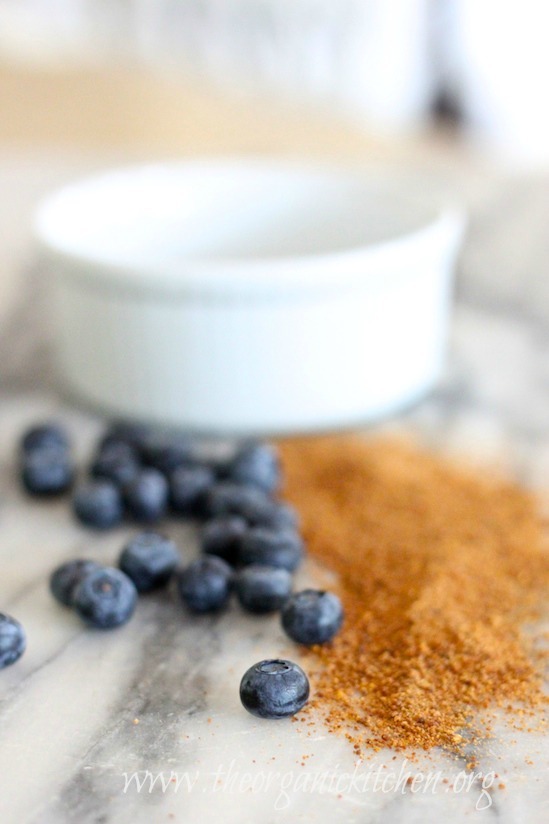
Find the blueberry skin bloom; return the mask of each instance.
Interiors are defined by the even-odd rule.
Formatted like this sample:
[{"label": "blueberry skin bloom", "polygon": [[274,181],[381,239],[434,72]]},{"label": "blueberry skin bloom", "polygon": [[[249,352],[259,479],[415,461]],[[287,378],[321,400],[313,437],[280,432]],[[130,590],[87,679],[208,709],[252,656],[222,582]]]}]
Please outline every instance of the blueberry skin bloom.
[{"label": "blueberry skin bloom", "polygon": [[192,516],[201,514],[205,492],[215,483],[215,473],[210,467],[203,465],[188,466],[181,466],[174,470],[170,477],[170,502],[173,512],[183,516]]},{"label": "blueberry skin bloom", "polygon": [[26,635],[22,626],[17,620],[0,612],[0,670],[16,662],[21,656],[25,650],[26,646]]},{"label": "blueberry skin bloom", "polygon": [[97,529],[108,529],[118,525],[121,521],[123,516],[123,505],[119,488],[109,480],[94,480],[81,485],[76,489],[73,499],[73,510],[78,520],[85,525]]},{"label": "blueberry skin bloom", "polygon": [[164,535],[154,532],[144,531],[133,537],[123,550],[119,560],[119,567],[133,582],[139,592],[146,592],[163,587],[168,583],[179,561],[179,553],[176,544]]},{"label": "blueberry skin bloom", "polygon": [[68,490],[72,484],[74,477],[74,467],[67,450],[58,446],[42,446],[30,450],[24,453],[21,460],[21,481],[25,490],[32,495],[45,497],[59,495]]},{"label": "blueberry skin bloom", "polygon": [[304,552],[303,542],[297,533],[289,530],[276,530],[260,527],[248,529],[242,540],[239,556],[240,561],[243,565],[256,564],[279,567],[293,572],[301,562]]},{"label": "blueberry skin bloom", "polygon": [[235,588],[237,596],[242,607],[249,612],[257,614],[266,614],[279,610],[291,594],[292,578],[288,571],[280,568],[258,565],[251,565],[239,571],[235,578]]},{"label": "blueberry skin bloom", "polygon": [[76,588],[87,574],[100,568],[100,565],[91,560],[83,559],[76,559],[65,563],[56,568],[51,574],[49,584],[51,593],[57,601],[65,606],[72,606]]},{"label": "blueberry skin bloom", "polygon": [[240,699],[245,709],[252,714],[259,717],[269,719],[278,719],[291,716],[303,708],[308,699],[310,690],[308,678],[302,669],[296,664],[286,660],[274,659],[260,662],[248,669],[241,680],[240,689]]},{"label": "blueberry skin bloom", "polygon": [[239,516],[226,516],[213,519],[204,525],[201,535],[201,548],[204,553],[220,557],[229,564],[233,565],[237,564],[241,541],[248,528],[247,522]]},{"label": "blueberry skin bloom", "polygon": [[232,573],[230,566],[220,558],[213,556],[205,556],[193,562],[179,573],[178,580],[178,590],[182,600],[190,610],[199,613],[215,611],[222,609],[227,605],[231,591]]},{"label": "blueberry skin bloom", "polygon": [[332,639],[339,630],[343,622],[344,615],[341,601],[335,594],[311,589],[307,589],[297,593],[290,597],[282,609],[281,616],[282,627],[286,633],[292,640],[305,645],[322,644]]},{"label": "blueberry skin bloom", "polygon": [[165,476],[158,470],[151,468],[147,468],[140,471],[136,476],[124,489],[124,499],[129,513],[137,522],[150,523],[160,520],[166,514],[168,499],[168,482]]},{"label": "blueberry skin bloom", "polygon": [[90,626],[101,629],[110,629],[124,624],[132,617],[137,601],[137,591],[133,583],[124,573],[117,569],[105,567],[92,572],[85,576],[77,587],[74,593],[73,606],[78,615]]},{"label": "blueberry skin bloom", "polygon": [[257,443],[252,443],[244,446],[239,450],[230,465],[229,472],[230,478],[238,483],[253,485],[268,493],[272,493],[280,486],[281,472],[278,456],[274,448],[267,444]]},{"label": "blueberry skin bloom", "polygon": [[22,452],[28,452],[36,449],[49,448],[56,448],[68,451],[70,446],[69,440],[66,432],[61,425],[54,423],[47,423],[34,426],[25,431],[20,442],[20,447]]}]

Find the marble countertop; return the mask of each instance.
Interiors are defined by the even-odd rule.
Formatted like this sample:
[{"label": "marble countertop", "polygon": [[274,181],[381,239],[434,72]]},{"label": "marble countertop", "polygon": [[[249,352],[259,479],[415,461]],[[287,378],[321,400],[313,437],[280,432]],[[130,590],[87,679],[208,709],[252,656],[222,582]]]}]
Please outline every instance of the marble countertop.
[{"label": "marble countertop", "polygon": [[[260,721],[242,711],[237,686],[246,667],[267,656],[296,657],[296,651],[282,635],[275,617],[252,621],[234,608],[221,618],[193,619],[164,597],[143,598],[132,623],[107,635],[84,630],[75,617],[57,606],[47,591],[47,575],[58,562],[82,553],[113,561],[128,531],[121,529],[101,537],[92,536],[71,521],[66,502],[34,503],[25,498],[16,484],[12,447],[23,426],[37,419],[58,415],[68,423],[83,458],[101,424],[97,419],[63,404],[54,391],[43,286],[29,247],[29,218],[33,202],[44,189],[98,163],[58,158],[48,163],[37,157],[0,164],[0,260],[3,270],[0,292],[0,381],[0,608],[21,620],[29,638],[27,654],[0,676],[0,821],[51,824],[193,822],[312,822],[411,823],[478,821],[538,824],[546,820],[549,806],[549,744],[538,736],[505,732],[479,750],[474,774],[439,752],[413,762],[384,751],[359,764],[344,738],[328,735],[321,725],[302,729],[298,723]],[[432,397],[384,427],[414,431],[429,445],[503,467],[523,482],[541,490],[549,488],[549,299],[547,214],[549,178],[505,178],[496,174],[447,169],[439,178],[470,205],[471,225],[460,269],[450,354],[444,379]],[[193,529],[172,523],[168,528],[188,558],[196,551]]]}]

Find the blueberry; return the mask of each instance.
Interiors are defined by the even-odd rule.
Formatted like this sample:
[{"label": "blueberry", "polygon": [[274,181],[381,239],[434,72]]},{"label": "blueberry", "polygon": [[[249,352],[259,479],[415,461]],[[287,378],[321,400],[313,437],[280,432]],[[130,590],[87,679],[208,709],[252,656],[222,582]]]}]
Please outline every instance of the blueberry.
[{"label": "blueberry", "polygon": [[287,570],[279,568],[253,564],[239,571],[235,577],[235,588],[237,596],[243,608],[252,613],[261,614],[273,612],[281,608],[291,593],[292,583],[291,575]]},{"label": "blueberry", "polygon": [[195,612],[206,612],[218,610],[225,607],[229,600],[232,574],[231,569],[222,559],[214,556],[209,556],[197,559],[179,573],[178,580],[178,588],[180,596],[189,609]]},{"label": "blueberry", "polygon": [[21,440],[21,451],[27,452],[48,447],[56,448],[68,451],[70,445],[67,433],[61,425],[54,423],[45,423],[45,424],[34,426],[25,432]]},{"label": "blueberry", "polygon": [[83,484],[76,489],[73,499],[73,510],[79,521],[87,526],[99,529],[109,529],[119,524],[123,516],[123,506],[120,491],[115,484],[107,480],[93,480]]},{"label": "blueberry", "polygon": [[213,470],[205,465],[196,465],[194,466],[181,466],[174,470],[170,477],[170,501],[173,511],[184,516],[200,515],[202,509],[202,505],[206,491],[214,484],[215,478]]},{"label": "blueberry", "polygon": [[137,522],[150,523],[160,520],[166,514],[168,499],[168,483],[164,475],[158,470],[151,468],[146,468],[139,471],[135,477],[124,489],[124,499],[129,513]]},{"label": "blueberry", "polygon": [[256,525],[279,530],[285,529],[297,531],[300,525],[298,513],[291,505],[283,502],[273,501],[271,507],[266,510],[260,520],[256,520]]},{"label": "blueberry", "polygon": [[303,670],[296,664],[286,660],[274,659],[259,662],[246,671],[240,683],[240,699],[245,709],[253,715],[269,719],[277,719],[292,716],[306,704],[309,696],[309,681]]},{"label": "blueberry", "polygon": [[96,570],[86,575],[75,589],[73,599],[73,606],[78,615],[89,625],[101,629],[110,629],[121,625],[127,622],[133,614],[137,600],[137,591],[132,581],[124,573],[117,569],[106,567]]},{"label": "blueberry", "polygon": [[218,481],[224,481],[229,479],[232,459],[229,458],[225,455],[213,455],[208,460],[208,464],[212,469]]},{"label": "blueberry", "polygon": [[134,479],[141,467],[135,451],[129,444],[119,441],[108,444],[100,449],[93,461],[90,468],[90,473],[93,477],[109,479],[119,486],[124,486]]},{"label": "blueberry", "polygon": [[156,469],[164,474],[169,475],[180,466],[193,461],[193,455],[192,442],[188,436],[179,433],[153,432],[142,442],[140,450],[143,463],[148,466]]},{"label": "blueberry", "polygon": [[280,484],[281,476],[280,464],[276,451],[270,445],[259,443],[252,443],[244,446],[239,450],[231,463],[229,470],[229,475],[231,479],[239,483],[253,485],[268,493],[274,492]]},{"label": "blueberry", "polygon": [[242,538],[248,528],[247,523],[243,518],[234,515],[221,517],[211,520],[203,527],[201,535],[201,547],[203,552],[219,557],[234,566],[237,562]]},{"label": "blueberry", "polygon": [[53,445],[34,448],[21,455],[21,480],[24,488],[30,494],[38,496],[52,496],[61,494],[68,490],[72,484],[74,477],[74,467],[67,450]]},{"label": "blueberry", "polygon": [[118,421],[113,421],[98,442],[98,452],[107,446],[123,443],[133,448],[134,450],[139,451],[142,445],[151,434],[151,428],[145,424],[129,421],[120,420]]},{"label": "blueberry", "polygon": [[164,535],[154,532],[143,531],[133,537],[123,550],[119,560],[120,569],[131,579],[139,592],[147,592],[162,587],[168,583],[179,561],[179,553],[176,544]]},{"label": "blueberry", "polygon": [[99,568],[99,564],[91,560],[81,559],[77,559],[65,563],[56,568],[50,576],[50,591],[57,601],[66,606],[72,606],[75,589],[87,574]]},{"label": "blueberry", "polygon": [[12,664],[18,660],[26,649],[26,634],[21,624],[13,618],[0,612],[0,670]]},{"label": "blueberry", "polygon": [[274,566],[292,571],[296,569],[301,562],[304,552],[303,542],[296,532],[288,530],[275,530],[262,527],[255,527],[249,529],[243,537],[239,554],[239,560],[243,565],[256,564]]},{"label": "blueberry", "polygon": [[305,645],[321,644],[331,640],[341,627],[343,620],[343,608],[340,600],[335,594],[311,589],[307,589],[293,595],[285,604],[282,610],[281,617],[283,629],[292,640]]},{"label": "blueberry", "polygon": [[250,486],[246,486],[228,481],[222,481],[211,487],[206,493],[204,499],[204,512],[207,517],[214,518],[230,515],[237,515],[244,518],[248,523],[258,523],[272,511],[273,501],[260,489]]}]

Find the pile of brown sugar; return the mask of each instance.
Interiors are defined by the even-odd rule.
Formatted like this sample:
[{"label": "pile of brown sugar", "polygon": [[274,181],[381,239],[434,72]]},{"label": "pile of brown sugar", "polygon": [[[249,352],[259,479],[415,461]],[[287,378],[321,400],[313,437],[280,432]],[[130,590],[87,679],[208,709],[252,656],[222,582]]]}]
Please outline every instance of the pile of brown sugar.
[{"label": "pile of brown sugar", "polygon": [[330,729],[344,731],[359,754],[367,748],[426,749],[439,745],[456,752],[489,729],[477,727],[478,711],[494,707],[524,715],[542,710],[541,663],[532,637],[523,630],[524,623],[535,618],[549,586],[549,555],[543,546],[541,522],[530,494],[509,483],[456,467],[441,458],[401,442],[344,437],[293,440],[280,447],[287,478],[285,496],[299,508],[310,553],[337,575],[335,587],[343,601],[346,617],[342,631],[331,644],[313,649],[315,690],[312,705],[324,715]]}]

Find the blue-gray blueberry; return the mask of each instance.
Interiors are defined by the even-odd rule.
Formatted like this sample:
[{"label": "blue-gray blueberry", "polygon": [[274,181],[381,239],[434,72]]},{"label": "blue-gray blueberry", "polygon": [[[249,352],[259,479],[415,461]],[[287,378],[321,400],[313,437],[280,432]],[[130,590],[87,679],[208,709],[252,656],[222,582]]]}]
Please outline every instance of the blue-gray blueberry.
[{"label": "blue-gray blueberry", "polygon": [[213,485],[206,493],[204,497],[204,514],[206,518],[214,518],[232,515],[237,515],[243,518],[250,524],[258,523],[270,515],[274,503],[266,493],[256,487],[243,485],[230,481],[222,481]]},{"label": "blue-gray blueberry", "polygon": [[240,699],[245,709],[253,715],[267,719],[279,719],[291,716],[303,708],[309,697],[309,681],[303,670],[296,664],[288,660],[273,659],[261,661],[249,668],[244,675],[240,684]]},{"label": "blue-gray blueberry", "polygon": [[253,564],[242,569],[236,574],[234,584],[236,593],[241,606],[247,611],[258,614],[270,613],[281,609],[291,593],[292,585],[292,577],[286,569]]},{"label": "blue-gray blueberry", "polygon": [[240,545],[239,560],[242,565],[259,564],[278,567],[293,571],[299,566],[304,554],[303,542],[298,533],[291,530],[278,530],[261,527],[253,527],[248,530],[243,537]]},{"label": "blue-gray blueberry", "polygon": [[137,452],[139,452],[143,443],[150,437],[152,430],[150,426],[136,422],[130,421],[118,420],[111,423],[98,442],[97,451],[100,451],[107,446],[122,443],[131,447]]},{"label": "blue-gray blueberry", "polygon": [[57,601],[65,606],[72,606],[73,602],[75,589],[87,574],[98,569],[100,565],[94,561],[86,559],[75,559],[62,564],[53,571],[50,577],[50,591]]},{"label": "blue-gray blueberry", "polygon": [[215,482],[215,473],[209,466],[197,464],[198,465],[181,465],[171,473],[169,481],[170,489],[170,502],[172,510],[179,515],[189,517],[202,515],[204,498],[207,491]]},{"label": "blue-gray blueberry", "polygon": [[283,629],[292,640],[305,645],[323,644],[331,640],[342,626],[344,615],[341,602],[336,594],[320,590],[306,589],[291,596],[282,608],[281,619]]},{"label": "blue-gray blueberry", "polygon": [[134,584],[126,574],[116,568],[104,567],[93,571],[84,577],[74,591],[73,606],[76,612],[84,622],[93,627],[101,629],[110,629],[125,624],[133,615],[137,601],[137,590]]},{"label": "blue-gray blueberry", "polygon": [[256,518],[255,525],[277,530],[287,529],[288,530],[298,531],[300,526],[299,517],[297,512],[293,506],[287,503],[272,499],[270,507],[266,507],[260,517]]},{"label": "blue-gray blueberry", "polygon": [[33,426],[24,432],[20,443],[21,451],[26,452],[47,447],[69,450],[70,446],[69,438],[65,429],[62,425],[52,422],[42,424]]},{"label": "blue-gray blueberry", "polygon": [[233,566],[237,564],[242,539],[248,528],[247,522],[239,516],[231,515],[216,518],[206,523],[201,532],[201,548],[204,553],[217,556]]},{"label": "blue-gray blueberry", "polygon": [[193,442],[187,435],[162,431],[155,431],[143,440],[140,447],[141,458],[144,464],[158,470],[167,476],[180,466],[193,461]]},{"label": "blue-gray blueberry", "polygon": [[119,567],[133,582],[139,592],[147,592],[165,586],[172,576],[179,561],[179,554],[176,544],[166,536],[156,532],[148,531],[142,531],[133,537],[122,551],[119,561]]},{"label": "blue-gray blueberry", "polygon": [[273,447],[264,443],[250,443],[245,445],[238,450],[229,467],[229,475],[232,480],[242,484],[253,485],[270,494],[274,492],[280,484],[281,478],[280,464],[277,453]]},{"label": "blue-gray blueberry", "polygon": [[123,520],[123,504],[119,488],[111,481],[104,479],[87,481],[76,488],[73,498],[73,511],[79,521],[86,526],[96,529],[107,529],[115,527]]},{"label": "blue-gray blueberry", "polygon": [[16,662],[21,656],[25,650],[26,646],[26,635],[23,626],[15,619],[5,614],[0,613],[0,670]]},{"label": "blue-gray blueberry", "polygon": [[140,470],[134,478],[124,488],[124,501],[128,512],[133,519],[142,523],[153,523],[160,520],[166,513],[168,502],[168,482],[164,474],[155,468],[146,468]]},{"label": "blue-gray blueberry", "polygon": [[121,487],[131,482],[139,472],[140,464],[135,449],[127,443],[121,442],[112,442],[102,447],[95,456],[90,467],[90,473],[93,477],[104,478],[112,481]]},{"label": "blue-gray blueberry", "polygon": [[180,571],[178,578],[178,589],[181,599],[190,610],[199,613],[215,611],[222,609],[227,605],[230,595],[232,579],[232,569],[221,558],[213,556],[202,556]]},{"label": "blue-gray blueberry", "polygon": [[21,457],[21,464],[20,469],[22,486],[30,495],[48,497],[62,494],[70,488],[74,479],[74,467],[69,452],[65,449],[54,445],[37,447],[23,453]]}]

